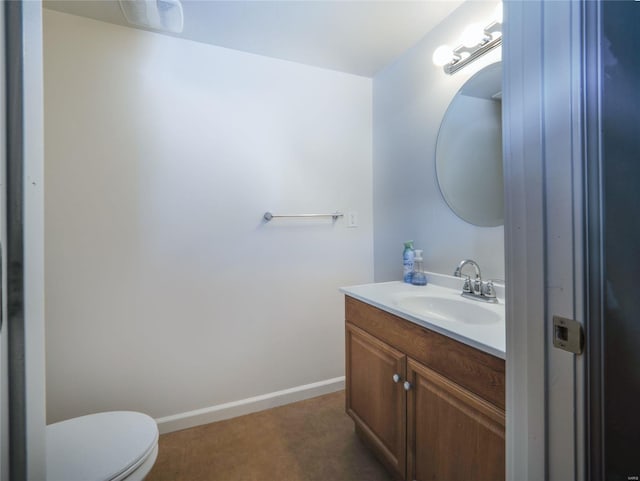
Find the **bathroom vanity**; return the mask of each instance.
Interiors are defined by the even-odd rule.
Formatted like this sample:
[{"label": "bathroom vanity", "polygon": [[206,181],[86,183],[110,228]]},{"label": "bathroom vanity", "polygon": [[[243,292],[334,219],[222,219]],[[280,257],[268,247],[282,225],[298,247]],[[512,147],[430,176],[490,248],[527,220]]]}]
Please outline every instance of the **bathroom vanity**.
[{"label": "bathroom vanity", "polygon": [[[499,305],[485,306],[477,301],[462,299],[457,288],[431,284],[425,287],[410,286],[399,281],[344,288],[346,323],[346,411],[354,421],[357,435],[399,480],[503,480],[505,476],[505,423],[504,298]],[[441,277],[453,287],[460,281]]]}]

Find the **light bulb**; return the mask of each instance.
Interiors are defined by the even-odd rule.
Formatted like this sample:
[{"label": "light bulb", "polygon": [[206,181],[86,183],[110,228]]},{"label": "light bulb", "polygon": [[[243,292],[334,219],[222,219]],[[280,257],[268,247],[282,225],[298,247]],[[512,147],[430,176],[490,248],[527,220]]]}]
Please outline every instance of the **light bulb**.
[{"label": "light bulb", "polygon": [[467,26],[463,32],[460,39],[460,43],[466,47],[470,48],[475,46],[481,43],[485,37],[484,30],[483,26],[479,23],[472,23]]},{"label": "light bulb", "polygon": [[452,61],[453,57],[452,49],[447,45],[440,45],[434,52],[432,58],[433,64],[440,67],[446,65]]},{"label": "light bulb", "polygon": [[496,7],[493,14],[493,18],[495,22],[502,23],[503,21],[503,5],[501,1]]}]

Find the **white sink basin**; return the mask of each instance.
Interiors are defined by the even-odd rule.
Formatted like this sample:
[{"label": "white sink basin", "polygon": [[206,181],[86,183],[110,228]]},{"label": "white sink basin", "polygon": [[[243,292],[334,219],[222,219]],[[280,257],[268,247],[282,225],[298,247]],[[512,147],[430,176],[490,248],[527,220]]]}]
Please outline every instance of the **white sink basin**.
[{"label": "white sink basin", "polygon": [[409,295],[395,298],[395,304],[401,308],[426,317],[452,322],[476,325],[486,325],[499,323],[504,318],[498,311],[501,307],[481,304],[480,301],[468,300],[461,297],[458,299],[428,295]]},{"label": "white sink basin", "polygon": [[459,278],[427,272],[428,284],[424,286],[415,286],[399,281],[382,282],[341,288],[342,292],[355,299],[366,303],[421,326],[503,359],[506,359],[506,332],[504,287],[496,285],[498,303],[486,303],[461,296],[463,280]]}]

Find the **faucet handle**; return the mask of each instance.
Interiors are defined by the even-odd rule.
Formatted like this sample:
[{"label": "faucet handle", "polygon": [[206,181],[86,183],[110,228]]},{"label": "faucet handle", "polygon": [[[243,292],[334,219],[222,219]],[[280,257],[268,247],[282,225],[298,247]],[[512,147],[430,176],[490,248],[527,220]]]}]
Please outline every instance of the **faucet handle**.
[{"label": "faucet handle", "polygon": [[489,298],[496,298],[496,293],[493,282],[492,281],[488,281],[482,284],[482,295]]}]

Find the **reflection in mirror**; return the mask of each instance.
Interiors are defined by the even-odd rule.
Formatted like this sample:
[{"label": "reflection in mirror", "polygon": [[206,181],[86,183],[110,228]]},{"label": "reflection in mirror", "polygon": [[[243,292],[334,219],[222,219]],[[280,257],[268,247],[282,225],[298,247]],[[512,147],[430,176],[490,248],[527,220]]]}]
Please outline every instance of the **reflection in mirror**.
[{"label": "reflection in mirror", "polygon": [[446,112],[440,127],[436,147],[436,171],[439,187],[446,202],[456,215],[469,223],[480,226],[500,226],[504,222],[502,143],[501,88],[502,69],[500,61],[484,68],[468,80],[453,98]]}]

